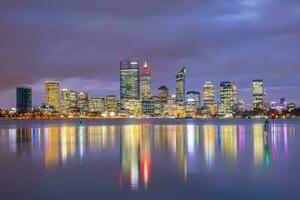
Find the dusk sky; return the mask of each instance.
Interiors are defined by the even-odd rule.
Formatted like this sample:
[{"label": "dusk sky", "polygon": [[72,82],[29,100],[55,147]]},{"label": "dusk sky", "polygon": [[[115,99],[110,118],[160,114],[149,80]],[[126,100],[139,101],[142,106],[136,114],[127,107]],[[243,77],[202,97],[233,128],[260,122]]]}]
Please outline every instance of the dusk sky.
[{"label": "dusk sky", "polygon": [[264,79],[269,102],[283,97],[300,105],[300,0],[164,0],[57,0],[0,0],[0,107],[7,108],[15,106],[15,87],[22,85],[27,85],[33,88],[33,105],[39,105],[43,100],[45,80],[59,80],[62,88],[69,88],[78,91],[86,91],[92,96],[97,96],[113,94],[119,96],[119,59],[138,59],[142,62],[146,59],[152,70],[153,93],[157,94],[157,88],[161,85],[167,85],[173,94],[175,89],[175,75],[183,62],[187,68],[186,89],[202,91],[202,85],[207,80],[211,80],[217,85],[222,81],[228,80],[237,83],[239,96],[243,98],[249,107],[251,96],[251,80],[256,79]]}]

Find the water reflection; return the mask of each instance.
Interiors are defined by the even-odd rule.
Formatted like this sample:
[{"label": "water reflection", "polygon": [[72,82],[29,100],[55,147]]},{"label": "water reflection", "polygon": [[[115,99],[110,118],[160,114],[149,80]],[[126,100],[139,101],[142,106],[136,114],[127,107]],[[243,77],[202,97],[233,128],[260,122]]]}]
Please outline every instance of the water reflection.
[{"label": "water reflection", "polygon": [[[204,170],[212,171],[216,168],[224,168],[224,166],[237,166],[242,164],[238,160],[246,161],[253,164],[253,169],[270,168],[273,162],[278,156],[282,157],[288,155],[289,149],[289,145],[295,135],[296,130],[294,126],[283,124],[272,124],[268,135],[265,135],[263,124],[254,124],[249,126],[241,125],[205,125],[201,126],[192,124],[186,125],[155,125],[145,124],[143,125],[97,126],[51,126],[43,128],[39,128],[19,129],[13,128],[2,131],[2,146],[7,144],[9,151],[17,155],[18,157],[29,156],[36,157],[44,160],[46,170],[53,170],[63,167],[68,167],[68,164],[74,161],[79,161],[83,164],[91,159],[102,159],[101,151],[117,153],[119,160],[119,167],[118,182],[120,190],[128,187],[133,190],[143,189],[147,190],[151,184],[153,167],[154,158],[160,158],[172,163],[164,163],[176,168],[178,174],[184,181],[188,180],[189,175],[196,173],[200,173]],[[96,154],[97,158],[91,157],[85,158],[92,154]],[[251,157],[248,156],[251,151]]]}]

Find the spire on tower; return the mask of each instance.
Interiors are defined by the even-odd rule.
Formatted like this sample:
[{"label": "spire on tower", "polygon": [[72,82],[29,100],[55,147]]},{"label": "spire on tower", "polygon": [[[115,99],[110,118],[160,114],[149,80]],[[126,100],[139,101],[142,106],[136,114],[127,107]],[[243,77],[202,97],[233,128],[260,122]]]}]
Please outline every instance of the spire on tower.
[{"label": "spire on tower", "polygon": [[147,62],[146,60],[144,66],[144,67],[148,67]]}]

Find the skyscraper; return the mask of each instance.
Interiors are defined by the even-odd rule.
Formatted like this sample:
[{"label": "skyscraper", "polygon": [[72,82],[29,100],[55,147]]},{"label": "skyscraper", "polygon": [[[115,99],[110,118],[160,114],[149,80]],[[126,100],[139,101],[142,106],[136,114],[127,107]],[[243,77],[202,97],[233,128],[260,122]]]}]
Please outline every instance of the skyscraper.
[{"label": "skyscraper", "polygon": [[78,111],[77,102],[77,92],[74,91],[69,89],[62,89],[61,100],[61,110],[63,114],[68,114],[73,113]]},{"label": "skyscraper", "polygon": [[264,109],[265,105],[265,98],[266,98],[263,84],[263,80],[253,80],[252,85],[252,91],[253,95],[252,102],[252,106],[253,110],[258,109]]},{"label": "skyscraper", "polygon": [[145,100],[146,99],[150,99],[152,96],[151,77],[151,68],[149,67],[148,66],[146,62],[145,62],[144,66],[141,70],[140,88],[140,91],[141,99]]},{"label": "skyscraper", "polygon": [[179,104],[184,104],[185,100],[185,78],[186,70],[184,66],[177,74],[176,77],[176,103]]},{"label": "skyscraper", "polygon": [[187,117],[194,117],[197,112],[198,110],[199,112],[200,106],[200,93],[196,91],[189,91],[187,92],[186,107],[186,113]]},{"label": "skyscraper", "polygon": [[194,103],[198,106],[200,106],[200,92],[194,91],[188,91],[187,94],[187,104],[188,102],[192,102]]},{"label": "skyscraper", "polygon": [[16,90],[16,108],[18,113],[22,113],[31,112],[32,110],[32,88],[24,86],[20,87],[17,87]]},{"label": "skyscraper", "polygon": [[109,113],[107,114],[114,115],[118,112],[118,106],[117,97],[114,95],[109,95],[108,96],[107,95],[105,99],[105,103],[106,111]]},{"label": "skyscraper", "polygon": [[88,108],[89,101],[88,97],[88,93],[86,92],[79,92],[77,98],[78,98],[77,101],[77,105],[81,114],[84,113],[88,112],[89,109]]},{"label": "skyscraper", "polygon": [[233,101],[235,105],[238,101],[237,86],[237,84],[233,82],[230,84],[232,84],[233,90]]},{"label": "skyscraper", "polygon": [[120,61],[120,97],[122,105],[125,101],[132,100],[139,100],[140,96],[140,74],[139,61],[135,60],[124,60]]},{"label": "skyscraper", "polygon": [[159,101],[160,99],[160,104],[166,104],[168,100],[169,92],[169,91],[168,87],[164,86],[160,86],[162,87],[159,87],[158,91]]},{"label": "skyscraper", "polygon": [[89,101],[89,112],[93,112],[98,114],[106,112],[105,111],[105,98],[103,97],[92,97]]},{"label": "skyscraper", "polygon": [[47,81],[45,84],[45,97],[44,102],[46,105],[53,106],[55,111],[58,112],[59,112],[60,105],[59,100],[59,82],[57,81]]},{"label": "skyscraper", "polygon": [[220,85],[220,100],[221,106],[220,104],[219,114],[222,115],[231,115],[233,114],[234,96],[234,87],[231,82],[225,81],[227,82],[221,82]]},{"label": "skyscraper", "polygon": [[204,85],[203,86],[203,97],[204,111],[207,113],[211,115],[215,115],[217,111],[217,105],[215,101],[215,87],[214,83],[210,82],[211,81],[206,81]]},{"label": "skyscraper", "polygon": [[213,83],[209,81],[207,81],[203,86],[203,101],[204,105],[207,105],[215,103],[215,87]]}]

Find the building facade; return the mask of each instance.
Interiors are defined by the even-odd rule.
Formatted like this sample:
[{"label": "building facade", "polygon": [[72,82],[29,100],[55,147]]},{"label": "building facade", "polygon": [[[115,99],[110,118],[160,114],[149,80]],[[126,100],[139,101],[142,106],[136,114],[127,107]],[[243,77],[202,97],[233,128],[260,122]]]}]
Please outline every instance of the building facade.
[{"label": "building facade", "polygon": [[96,113],[98,115],[104,113],[106,109],[105,108],[105,98],[103,97],[92,97],[89,101],[89,112],[94,113]]},{"label": "building facade", "polygon": [[252,102],[252,109],[255,110],[260,109],[264,109],[265,107],[265,103],[266,97],[265,93],[263,80],[253,80],[252,85],[252,95],[253,93]]},{"label": "building facade", "polygon": [[59,112],[60,110],[59,90],[59,82],[57,81],[47,81],[45,84],[45,93],[44,102],[46,105],[53,106],[55,111],[55,112]]},{"label": "building facade", "polygon": [[177,74],[176,77],[176,103],[179,104],[184,104],[185,102],[185,80],[186,70],[184,66]]},{"label": "building facade", "polygon": [[62,114],[67,114],[76,113],[80,110],[79,109],[77,105],[77,92],[76,92],[72,90],[63,88],[61,92],[61,110]]},{"label": "building facade", "polygon": [[89,110],[89,100],[88,93],[86,92],[79,92],[77,98],[77,104],[80,114],[83,114],[88,112]]},{"label": "building facade", "polygon": [[234,88],[232,83],[228,81],[224,82],[221,82],[220,85],[220,101],[219,114],[223,116],[230,116],[233,114],[234,98]]},{"label": "building facade", "polygon": [[140,86],[140,95],[142,100],[149,100],[152,96],[151,76],[151,68],[147,65],[146,61],[143,68],[141,68]]},{"label": "building facade", "polygon": [[186,116],[189,117],[195,117],[195,116],[200,109],[200,92],[194,91],[188,91],[186,97]]},{"label": "building facade", "polygon": [[215,100],[215,84],[210,81],[206,81],[203,86],[203,103],[204,111],[210,115],[216,115],[217,113],[217,104]]},{"label": "building facade", "polygon": [[140,98],[140,74],[139,61],[137,60],[123,60],[121,61],[120,62],[120,98],[122,105],[125,101],[132,100],[139,100]]},{"label": "building facade", "polygon": [[17,113],[24,113],[31,112],[32,110],[32,88],[24,86],[20,87],[17,87],[16,90],[16,109]]}]

